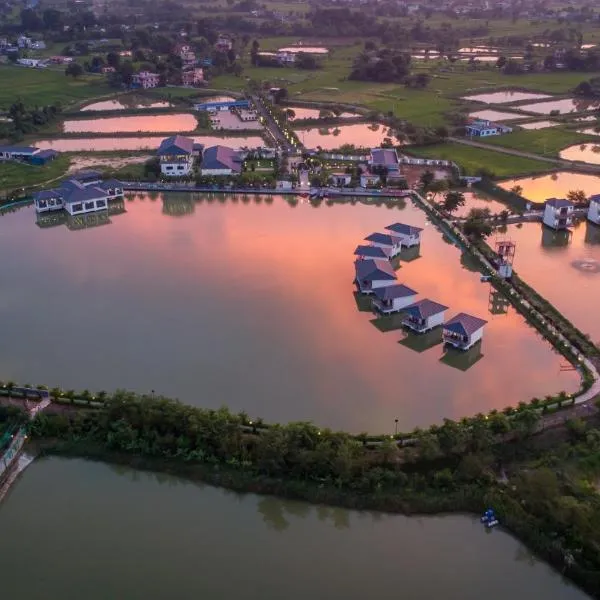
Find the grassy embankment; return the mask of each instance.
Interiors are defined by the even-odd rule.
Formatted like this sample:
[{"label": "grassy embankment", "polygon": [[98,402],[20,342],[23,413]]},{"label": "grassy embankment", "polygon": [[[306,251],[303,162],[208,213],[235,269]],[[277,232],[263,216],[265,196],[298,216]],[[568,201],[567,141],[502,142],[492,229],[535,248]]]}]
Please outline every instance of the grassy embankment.
[{"label": "grassy embankment", "polygon": [[67,155],[63,154],[53,161],[44,166],[37,166],[24,164],[13,162],[4,162],[0,163],[0,190],[5,192],[23,188],[29,188],[36,187],[63,177],[67,171],[71,162],[71,158]]}]

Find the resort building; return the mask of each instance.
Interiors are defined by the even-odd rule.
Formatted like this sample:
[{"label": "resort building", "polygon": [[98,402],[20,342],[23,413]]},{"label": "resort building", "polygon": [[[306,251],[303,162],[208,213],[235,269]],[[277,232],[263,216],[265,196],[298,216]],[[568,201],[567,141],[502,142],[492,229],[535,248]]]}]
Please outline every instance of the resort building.
[{"label": "resort building", "polygon": [[72,216],[99,211],[108,210],[108,201],[123,197],[123,187],[121,182],[113,179],[102,182],[94,181],[90,183],[81,180],[76,176],[65,181],[57,188],[41,191],[34,195],[34,204],[36,212],[41,213],[59,210],[64,210]]},{"label": "resort building", "polygon": [[0,146],[0,161],[5,161],[9,160],[27,162],[34,165],[43,165],[52,160],[58,156],[58,152],[54,150],[40,150],[39,148],[27,146]]},{"label": "resort building", "polygon": [[415,303],[405,307],[404,311],[407,315],[403,321],[403,325],[419,333],[424,333],[443,324],[445,317],[445,312],[448,307],[428,299],[423,299]]},{"label": "resort building", "polygon": [[408,225],[401,223],[396,223],[389,226],[385,227],[386,230],[391,232],[395,238],[399,238],[403,247],[412,247],[420,244],[421,240],[420,236],[423,229],[418,227]]},{"label": "resort building", "polygon": [[250,100],[232,100],[230,101],[220,101],[200,103],[194,105],[195,110],[220,111],[229,110],[233,108],[246,109],[250,108]]},{"label": "resort building", "polygon": [[562,230],[567,229],[572,225],[573,205],[569,200],[552,198],[546,201],[545,204],[543,216],[543,223],[550,228],[557,230]]},{"label": "resort building", "polygon": [[413,304],[417,296],[417,292],[403,284],[398,283],[374,289],[373,307],[378,311],[384,314],[399,312],[409,305]]},{"label": "resort building", "polygon": [[219,145],[207,148],[204,152],[201,171],[203,175],[227,176],[241,173],[242,169],[242,160],[239,152],[231,148],[224,146]]},{"label": "resort building", "polygon": [[358,260],[371,259],[385,260],[389,260],[391,256],[391,249],[382,247],[370,245],[359,245],[355,250],[354,254]]},{"label": "resort building", "polygon": [[192,171],[194,163],[194,155],[201,152],[201,145],[197,145],[192,138],[176,135],[165,139],[161,143],[157,152],[160,161],[161,173],[166,176],[175,177],[188,176]]},{"label": "resort building", "polygon": [[465,127],[466,135],[472,137],[485,137],[505,134],[513,132],[512,128],[499,123],[492,122],[487,120],[476,119],[469,122]]},{"label": "resort building", "polygon": [[461,350],[467,350],[482,339],[483,329],[487,321],[465,313],[460,313],[445,323],[443,327],[443,342]]},{"label": "resort building", "polygon": [[199,67],[195,67],[187,70],[184,70],[181,74],[182,85],[187,87],[191,87],[199,85],[204,82],[204,74],[203,69]]},{"label": "resort building", "polygon": [[380,260],[368,259],[366,260],[359,260],[355,261],[355,274],[356,272],[355,282],[359,291],[365,294],[372,294],[375,289],[391,285],[396,282],[396,274],[387,260]]},{"label": "resort building", "polygon": [[374,173],[367,169],[367,170],[363,172],[360,176],[360,187],[365,188],[372,187],[376,185],[380,182],[380,176],[376,173]]},{"label": "resort building", "polygon": [[399,176],[400,172],[400,165],[398,156],[395,149],[391,148],[374,148],[376,149],[371,149],[369,163],[370,167],[381,168],[385,168],[389,175],[393,176],[395,174]]},{"label": "resort building", "polygon": [[402,241],[400,237],[391,234],[375,232],[366,237],[364,241],[368,241],[373,246],[383,248],[389,251],[389,256],[394,257],[400,253],[402,249]]},{"label": "resort building", "polygon": [[338,172],[332,173],[329,177],[329,182],[333,185],[338,187],[342,187],[347,186],[351,183],[352,175],[348,173],[343,173]]},{"label": "resort building", "polygon": [[597,194],[590,197],[589,203],[590,202],[588,211],[587,216],[588,220],[597,225],[600,225],[600,194]]},{"label": "resort building", "polygon": [[158,74],[146,71],[142,71],[132,75],[132,87],[147,89],[154,88],[159,86],[160,78]]}]

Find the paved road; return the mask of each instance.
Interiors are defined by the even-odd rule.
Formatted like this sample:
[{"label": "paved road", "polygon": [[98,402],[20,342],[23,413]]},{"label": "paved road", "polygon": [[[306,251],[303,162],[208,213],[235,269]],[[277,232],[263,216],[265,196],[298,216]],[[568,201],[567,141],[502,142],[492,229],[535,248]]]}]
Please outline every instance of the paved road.
[{"label": "paved road", "polygon": [[263,103],[262,99],[258,95],[254,95],[250,98],[258,113],[264,118],[265,125],[268,131],[277,143],[285,150],[291,153],[295,152],[296,148],[289,142]]},{"label": "paved road", "polygon": [[532,153],[504,147],[477,142],[469,139],[453,137],[447,139],[452,142],[477,148],[494,151],[524,158],[546,162],[566,168],[574,168],[581,171],[600,172],[600,165],[597,165],[575,161],[570,161],[557,158],[548,157]]}]

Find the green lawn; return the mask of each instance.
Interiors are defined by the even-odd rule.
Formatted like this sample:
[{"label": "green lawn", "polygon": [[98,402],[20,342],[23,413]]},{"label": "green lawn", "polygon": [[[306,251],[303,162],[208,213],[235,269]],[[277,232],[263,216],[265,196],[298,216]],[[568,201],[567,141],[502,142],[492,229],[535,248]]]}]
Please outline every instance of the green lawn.
[{"label": "green lawn", "polygon": [[34,187],[61,178],[65,174],[69,167],[71,157],[61,154],[58,158],[44,166],[35,166],[12,162],[4,162],[0,163],[0,191],[12,191],[19,188],[25,188]]},{"label": "green lawn", "polygon": [[460,144],[448,143],[440,144],[422,147],[406,148],[410,153],[421,157],[451,160],[460,165],[466,175],[477,175],[482,168],[498,177],[508,177],[552,170],[553,164],[499,153],[492,150],[485,150]]},{"label": "green lawn", "polygon": [[495,146],[499,146],[521,150],[526,152],[530,152],[549,157],[558,157],[560,151],[566,147],[571,145],[588,142],[597,142],[597,136],[591,136],[572,130],[561,127],[549,127],[549,128],[537,130],[520,130],[506,135],[490,137],[485,139],[484,143]]},{"label": "green lawn", "polygon": [[16,99],[20,99],[27,105],[45,105],[60,102],[64,105],[110,93],[111,90],[106,83],[104,77],[96,76],[85,76],[76,80],[66,76],[62,70],[42,69],[36,69],[2,65],[0,69],[0,108],[7,109]]}]

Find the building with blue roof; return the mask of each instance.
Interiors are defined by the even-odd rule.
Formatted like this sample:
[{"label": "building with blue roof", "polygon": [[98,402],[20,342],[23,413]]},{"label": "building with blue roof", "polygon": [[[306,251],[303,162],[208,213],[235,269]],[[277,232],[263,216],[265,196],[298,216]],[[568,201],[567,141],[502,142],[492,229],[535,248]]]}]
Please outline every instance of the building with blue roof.
[{"label": "building with blue roof", "polygon": [[589,201],[589,208],[587,214],[587,219],[591,222],[597,225],[600,225],[600,194],[590,196]]},{"label": "building with blue roof", "polygon": [[396,274],[388,260],[367,259],[365,260],[359,260],[355,261],[355,282],[360,292],[366,294],[371,294],[378,288],[390,285],[396,282]]},{"label": "building with blue roof", "polygon": [[498,123],[492,122],[488,120],[476,119],[469,122],[465,127],[466,134],[471,137],[485,137],[505,134],[514,131],[511,127]]},{"label": "building with blue roof", "polygon": [[389,256],[394,257],[400,253],[402,249],[402,241],[400,237],[387,233],[374,232],[365,238],[372,246],[379,247],[389,251]]},{"label": "building with blue roof", "polygon": [[418,301],[405,307],[404,310],[406,316],[403,321],[403,325],[418,333],[424,333],[443,324],[445,317],[445,311],[449,308],[446,306],[426,298]]},{"label": "building with blue roof", "polygon": [[201,152],[202,146],[195,143],[194,139],[180,135],[175,135],[167,138],[162,141],[157,151],[160,163],[161,170],[161,174],[170,177],[177,177],[188,176],[192,172],[195,158]]},{"label": "building with blue roof", "polygon": [[242,169],[242,158],[239,151],[233,149],[222,145],[218,145],[207,148],[204,152],[201,169],[202,175],[225,176],[233,175],[241,173]]},{"label": "building with blue roof", "polygon": [[545,225],[556,230],[566,230],[572,225],[572,221],[574,209],[573,203],[566,199],[551,198],[545,202],[544,211],[542,220]]},{"label": "building with blue roof", "polygon": [[417,292],[405,285],[400,283],[396,283],[387,286],[376,288],[374,291],[373,307],[382,314],[389,314],[402,311],[407,306],[411,305],[416,300]]},{"label": "building with blue roof", "polygon": [[385,260],[389,259],[391,255],[391,251],[387,248],[377,246],[365,245],[360,245],[354,250],[354,255],[359,259],[376,259]]},{"label": "building with blue roof", "polygon": [[194,109],[201,111],[219,111],[230,110],[231,108],[246,109],[250,108],[250,100],[232,100],[230,101],[219,101],[200,103],[194,105]]},{"label": "building with blue roof", "polygon": [[464,313],[460,313],[445,323],[443,327],[443,342],[461,350],[467,350],[473,346],[482,339],[483,331],[485,325],[487,321],[477,317]]},{"label": "building with blue roof", "polygon": [[422,228],[401,223],[395,223],[384,228],[392,233],[392,235],[400,239],[403,247],[411,247],[419,245],[421,241],[420,235],[423,230]]}]

